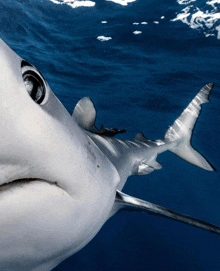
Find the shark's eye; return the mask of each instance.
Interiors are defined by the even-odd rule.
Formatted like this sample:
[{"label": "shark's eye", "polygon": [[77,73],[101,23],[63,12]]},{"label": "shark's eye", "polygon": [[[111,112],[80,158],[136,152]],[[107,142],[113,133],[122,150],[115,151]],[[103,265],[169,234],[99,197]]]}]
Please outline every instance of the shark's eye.
[{"label": "shark's eye", "polygon": [[36,103],[41,104],[44,99],[45,95],[45,86],[43,81],[37,73],[31,70],[29,70],[23,73],[23,78],[25,86],[27,91],[31,97]]}]

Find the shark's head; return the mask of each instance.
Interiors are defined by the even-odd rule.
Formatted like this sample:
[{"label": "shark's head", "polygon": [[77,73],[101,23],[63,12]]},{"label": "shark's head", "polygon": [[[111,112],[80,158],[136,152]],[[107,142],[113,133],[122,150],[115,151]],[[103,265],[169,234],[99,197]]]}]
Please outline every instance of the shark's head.
[{"label": "shark's head", "polygon": [[[77,125],[72,117],[53,93],[41,73],[32,65],[21,58],[13,51],[0,39],[0,108],[1,114],[0,129],[1,133],[0,138],[0,185],[22,179],[41,179],[54,183],[63,188],[70,194],[74,194],[81,185],[87,183],[90,185],[93,178],[100,184],[101,178],[104,186],[109,186],[106,175],[102,177],[107,171],[112,181],[112,173],[117,175],[115,169],[110,163],[108,159],[104,158],[100,151],[87,136],[81,128]],[[114,181],[110,183],[115,187]]]},{"label": "shark's head", "polygon": [[[22,261],[22,265],[28,263],[31,267],[44,261],[44,258],[55,259],[48,268],[38,270],[47,270],[52,268],[60,261],[78,250],[91,240],[108,218],[115,200],[116,187],[119,181],[119,176],[115,168],[83,130],[78,125],[53,93],[42,75],[35,67],[21,58],[0,39],[0,214],[0,226],[8,225],[7,233],[1,238],[0,259],[0,267],[5,266],[7,270],[13,270],[13,264],[18,265],[17,260],[31,255],[28,261]],[[24,266],[23,270],[30,270]]]},{"label": "shark's head", "polygon": [[[54,165],[58,157],[62,161],[65,152],[65,158],[70,157],[68,142],[68,134],[67,127],[71,131],[71,135],[77,135],[79,131],[78,127],[71,121],[71,117],[50,89],[47,83],[39,71],[33,66],[22,59],[14,52],[0,39],[0,57],[1,61],[0,70],[0,106],[1,114],[0,129],[1,133],[0,144],[0,184],[12,182],[12,181],[25,178],[37,178],[44,179],[48,181],[55,182],[62,179],[59,175],[59,170],[55,170]],[[58,154],[58,149],[64,150]],[[51,172],[50,165],[54,168]],[[54,170],[57,173],[53,174]],[[71,145],[73,147],[73,141]]]}]

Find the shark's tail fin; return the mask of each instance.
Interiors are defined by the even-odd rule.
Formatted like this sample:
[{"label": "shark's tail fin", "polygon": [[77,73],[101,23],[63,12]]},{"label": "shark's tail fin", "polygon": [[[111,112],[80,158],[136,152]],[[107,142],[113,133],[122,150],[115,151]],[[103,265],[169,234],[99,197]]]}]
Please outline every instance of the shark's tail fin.
[{"label": "shark's tail fin", "polygon": [[214,169],[201,154],[199,154],[196,150],[192,148],[190,141],[191,141],[192,132],[196,122],[201,110],[201,104],[209,102],[208,98],[211,90],[213,86],[213,82],[209,84],[205,85],[190,103],[179,117],[175,121],[173,124],[167,131],[164,138],[165,142],[169,144],[170,146],[169,150],[188,162],[192,164],[202,168],[206,170],[213,171]]}]

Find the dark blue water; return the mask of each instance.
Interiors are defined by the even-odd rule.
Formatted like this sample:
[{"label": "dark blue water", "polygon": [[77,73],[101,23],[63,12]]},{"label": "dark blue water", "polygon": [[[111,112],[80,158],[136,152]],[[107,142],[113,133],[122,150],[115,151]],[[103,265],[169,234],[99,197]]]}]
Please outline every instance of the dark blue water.
[{"label": "dark blue water", "polygon": [[[88,95],[94,101],[98,112],[97,125],[103,124],[107,127],[127,128],[127,133],[119,137],[131,139],[141,130],[148,138],[155,139],[163,138],[165,132],[203,85],[212,81],[216,84],[211,95],[209,104],[205,104],[195,129],[192,144],[220,171],[219,159],[220,153],[219,141],[220,127],[220,41],[218,37],[219,19],[213,19],[213,25],[206,26],[208,22],[204,16],[196,19],[190,24],[184,23],[180,20],[172,21],[179,14],[183,14],[183,9],[191,5],[190,14],[186,19],[194,18],[192,12],[207,11],[212,16],[218,13],[218,2],[214,8],[202,0],[181,4],[173,0],[137,0],[125,6],[110,1],[96,0],[94,6],[73,8],[66,3],[60,4],[47,0],[43,1],[33,0],[8,0],[0,3],[0,37],[22,57],[37,67],[43,74],[53,91],[71,113],[80,98]],[[109,220],[94,239],[83,249],[58,266],[54,271],[117,270],[190,271],[220,271],[220,237],[210,233],[171,220],[142,213],[121,212]],[[207,172],[191,165],[170,153],[165,153],[158,156],[158,161],[163,165],[162,169],[147,176],[130,177],[125,187],[124,192],[186,214],[220,225],[220,172]],[[101,36],[112,38],[105,41],[96,38]]]}]

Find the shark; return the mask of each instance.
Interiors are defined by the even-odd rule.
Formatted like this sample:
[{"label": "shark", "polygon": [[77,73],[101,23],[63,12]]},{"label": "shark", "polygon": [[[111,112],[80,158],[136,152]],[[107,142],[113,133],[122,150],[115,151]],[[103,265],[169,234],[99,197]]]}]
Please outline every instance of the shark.
[{"label": "shark", "polygon": [[209,101],[209,94],[214,84],[210,83],[204,86],[181,114],[168,129],[162,139],[153,141],[145,137],[143,133],[138,133],[133,140],[122,140],[117,138],[117,134],[124,133],[124,129],[107,128],[102,126],[98,129],[95,123],[96,117],[96,110],[94,104],[90,98],[84,97],[76,105],[71,116],[52,91],[40,71],[31,64],[17,55],[4,41],[0,39],[0,187],[0,271],[50,271],[61,262],[81,249],[92,240],[107,220],[120,210],[125,209],[130,209],[162,216],[198,227],[216,234],[220,234],[220,227],[137,198],[121,192],[129,175],[146,175],[160,169],[162,165],[156,161],[158,154],[168,150],[192,164],[208,171],[213,171],[214,167],[198,152],[191,145],[192,132],[201,110],[201,105]]}]

